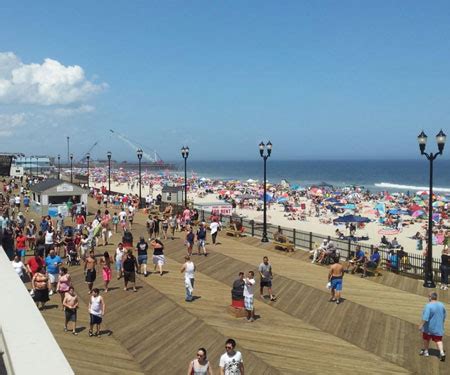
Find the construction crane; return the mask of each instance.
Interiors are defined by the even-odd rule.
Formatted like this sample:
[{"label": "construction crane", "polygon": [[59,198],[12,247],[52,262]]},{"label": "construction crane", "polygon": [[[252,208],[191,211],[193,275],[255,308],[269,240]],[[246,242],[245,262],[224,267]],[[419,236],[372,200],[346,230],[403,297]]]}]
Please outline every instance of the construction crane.
[{"label": "construction crane", "polygon": [[90,154],[91,151],[98,145],[98,141],[96,141],[83,156],[79,161],[79,163],[83,163],[86,162],[87,158],[87,155]]},{"label": "construction crane", "polygon": [[[110,129],[110,132],[113,134],[132,148],[135,152],[139,149],[143,148],[137,145],[125,136],[117,132]],[[163,163],[162,159],[160,157],[156,151],[153,151],[153,156],[148,153],[144,150],[142,156],[147,160],[153,163]]]}]

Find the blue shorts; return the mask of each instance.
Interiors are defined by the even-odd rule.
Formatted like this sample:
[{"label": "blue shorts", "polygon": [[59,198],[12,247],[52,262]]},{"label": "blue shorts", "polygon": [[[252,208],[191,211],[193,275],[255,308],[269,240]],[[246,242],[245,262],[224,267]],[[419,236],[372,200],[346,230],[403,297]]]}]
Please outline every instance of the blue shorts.
[{"label": "blue shorts", "polygon": [[26,250],[24,249],[17,249],[16,252],[17,255],[22,258],[25,257],[26,253]]},{"label": "blue shorts", "polygon": [[342,278],[335,278],[331,280],[331,289],[338,291],[341,291],[342,289]]},{"label": "blue shorts", "polygon": [[115,267],[116,271],[121,271],[122,264],[121,261],[116,261],[115,263]]},{"label": "blue shorts", "polygon": [[244,304],[245,310],[249,311],[253,311],[253,297],[244,297]]},{"label": "blue shorts", "polygon": [[146,255],[139,255],[138,258],[138,263],[139,265],[143,264],[147,264],[148,256]]}]

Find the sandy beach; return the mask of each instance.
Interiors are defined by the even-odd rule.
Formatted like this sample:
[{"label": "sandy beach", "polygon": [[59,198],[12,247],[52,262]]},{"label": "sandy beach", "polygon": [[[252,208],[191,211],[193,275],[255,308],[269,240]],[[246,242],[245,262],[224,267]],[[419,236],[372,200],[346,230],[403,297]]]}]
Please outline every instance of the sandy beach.
[{"label": "sandy beach", "polygon": [[[323,223],[324,219],[331,221],[339,216],[330,213],[324,214],[318,217],[306,215],[305,220],[290,220],[281,203],[273,203],[268,206],[268,222],[273,225],[288,228],[294,228],[300,230],[334,237],[337,228],[345,235],[349,234],[344,225],[336,225]],[[361,201],[363,215],[368,217],[373,220],[362,229],[358,229],[356,233],[357,237],[368,236],[369,240],[359,241],[361,243],[368,244],[379,245],[385,227],[377,221],[377,217],[373,209],[377,202],[371,202]],[[409,253],[421,255],[422,251],[416,249],[416,240],[412,238],[417,232],[424,232],[423,226],[426,220],[420,220],[420,222],[404,226],[397,234],[385,234],[390,242],[396,237],[399,243]],[[196,205],[204,205],[210,203],[226,202],[219,200],[218,193],[199,194],[198,191],[188,192],[188,199]],[[239,208],[239,205],[235,210],[235,214],[251,220],[263,222],[263,213],[252,208]],[[111,190],[117,192],[124,194],[139,194],[138,184],[134,184],[133,189],[126,183],[118,183],[111,181]],[[161,192],[162,186],[155,183],[151,189],[149,186],[142,186],[142,196],[145,197],[148,193],[154,198]],[[303,197],[299,200],[306,205],[305,212],[311,211],[314,212],[314,205],[311,199]],[[434,245],[433,257],[439,258],[444,245]],[[108,185],[101,182],[93,182],[92,187],[99,188]]]}]

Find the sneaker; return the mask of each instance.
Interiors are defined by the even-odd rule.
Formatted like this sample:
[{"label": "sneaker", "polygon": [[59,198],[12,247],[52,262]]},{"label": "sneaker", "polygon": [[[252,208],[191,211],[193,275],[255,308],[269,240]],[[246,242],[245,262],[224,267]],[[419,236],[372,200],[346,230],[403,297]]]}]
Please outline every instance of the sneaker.
[{"label": "sneaker", "polygon": [[444,353],[440,353],[439,358],[441,362],[445,362],[445,358],[446,356],[445,351]]},{"label": "sneaker", "polygon": [[64,331],[64,332],[68,332],[68,330],[65,326]]},{"label": "sneaker", "polygon": [[75,337],[76,335],[77,337],[78,333],[74,331],[72,333]]},{"label": "sneaker", "polygon": [[336,302],[336,304],[340,304],[341,303],[340,299],[337,299]]},{"label": "sneaker", "polygon": [[429,354],[428,350],[422,349],[421,349],[419,353],[420,356],[423,356],[428,357],[429,355]]},{"label": "sneaker", "polygon": [[93,337],[94,335],[92,331],[89,331],[89,337]]}]

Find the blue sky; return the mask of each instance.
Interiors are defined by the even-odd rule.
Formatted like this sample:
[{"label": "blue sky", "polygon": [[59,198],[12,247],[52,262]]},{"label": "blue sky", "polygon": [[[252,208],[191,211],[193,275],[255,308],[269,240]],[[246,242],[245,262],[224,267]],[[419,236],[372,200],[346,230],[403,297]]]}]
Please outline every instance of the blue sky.
[{"label": "blue sky", "polygon": [[445,1],[424,2],[298,1],[191,2],[171,1],[79,1],[73,3],[50,1],[3,2],[0,6],[0,133],[4,150],[66,155],[66,136],[71,136],[73,153],[80,156],[98,139],[99,145],[92,151],[93,157],[103,158],[109,148],[117,159],[132,159],[135,153],[126,145],[108,134],[110,128],[126,135],[149,150],[156,149],[164,159],[177,160],[182,144],[190,145],[192,160],[258,158],[257,144],[269,138],[274,145],[273,156],[279,159],[380,158],[418,158],[417,135],[423,127],[430,138],[430,148],[435,148],[434,136],[441,127],[450,134],[450,3]]}]

